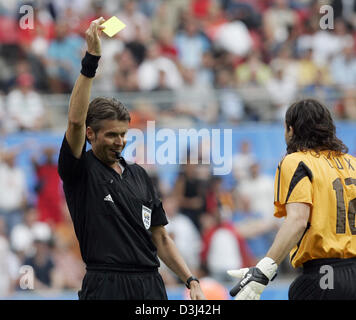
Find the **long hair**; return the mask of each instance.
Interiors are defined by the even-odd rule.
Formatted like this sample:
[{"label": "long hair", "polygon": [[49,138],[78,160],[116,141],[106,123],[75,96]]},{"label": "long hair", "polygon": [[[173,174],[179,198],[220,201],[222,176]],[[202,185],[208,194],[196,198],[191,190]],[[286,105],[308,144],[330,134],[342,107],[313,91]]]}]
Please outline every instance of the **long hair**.
[{"label": "long hair", "polygon": [[285,119],[287,131],[289,131],[289,127],[293,127],[293,135],[287,143],[287,153],[289,154],[294,152],[312,150],[318,153],[318,152],[328,150],[339,155],[348,152],[348,148],[341,140],[336,137],[336,129],[330,112],[328,108],[315,99],[303,99],[292,104],[288,109],[286,113]]}]

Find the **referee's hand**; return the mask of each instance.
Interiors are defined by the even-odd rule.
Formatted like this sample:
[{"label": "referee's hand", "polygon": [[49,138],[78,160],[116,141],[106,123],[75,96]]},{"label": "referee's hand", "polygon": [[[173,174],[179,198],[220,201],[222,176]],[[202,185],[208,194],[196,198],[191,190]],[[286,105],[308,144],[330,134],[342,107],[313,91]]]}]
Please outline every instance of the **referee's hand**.
[{"label": "referee's hand", "polygon": [[92,21],[88,29],[86,30],[85,35],[86,40],[88,49],[87,51],[91,54],[97,56],[101,56],[101,42],[99,37],[102,31],[105,27],[100,25],[105,22],[105,18],[101,17],[97,19],[93,21]]},{"label": "referee's hand", "polygon": [[201,288],[199,283],[196,281],[192,281],[190,284],[190,294],[191,300],[206,300],[206,298]]},{"label": "referee's hand", "polygon": [[268,257],[266,257],[259,261],[259,263],[255,267],[239,269],[240,270],[231,270],[227,271],[228,275],[241,279],[230,291],[231,296],[235,297],[235,300],[259,300],[262,293],[269,282],[271,280],[275,277],[276,273],[278,267],[274,260]]}]

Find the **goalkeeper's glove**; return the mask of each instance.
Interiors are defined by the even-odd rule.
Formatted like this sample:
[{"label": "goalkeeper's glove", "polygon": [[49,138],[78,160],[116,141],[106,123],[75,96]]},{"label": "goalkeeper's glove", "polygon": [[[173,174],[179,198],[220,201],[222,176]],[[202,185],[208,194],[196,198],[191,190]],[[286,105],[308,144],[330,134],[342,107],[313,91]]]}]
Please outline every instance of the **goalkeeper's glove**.
[{"label": "goalkeeper's glove", "polygon": [[233,277],[240,278],[240,280],[230,291],[230,295],[234,297],[235,296],[235,300],[259,300],[261,294],[265,288],[268,283],[273,280],[277,273],[278,264],[272,259],[268,257],[261,259],[255,267],[245,268],[237,270],[230,270],[226,272]]}]

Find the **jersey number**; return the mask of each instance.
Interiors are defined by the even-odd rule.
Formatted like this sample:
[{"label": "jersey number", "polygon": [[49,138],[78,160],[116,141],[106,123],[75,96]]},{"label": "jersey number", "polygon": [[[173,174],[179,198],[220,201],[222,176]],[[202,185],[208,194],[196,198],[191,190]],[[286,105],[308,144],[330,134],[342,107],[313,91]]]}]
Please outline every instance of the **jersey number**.
[{"label": "jersey number", "polygon": [[[336,192],[337,206],[337,216],[336,229],[336,233],[340,234],[344,234],[346,231],[346,211],[344,199],[344,191],[342,183],[340,178],[338,178],[333,181],[333,188]],[[355,218],[356,216],[356,198],[355,198],[349,202],[347,216],[350,229],[352,236],[356,234]],[[356,185],[356,179],[346,178],[344,183],[347,185]]]}]

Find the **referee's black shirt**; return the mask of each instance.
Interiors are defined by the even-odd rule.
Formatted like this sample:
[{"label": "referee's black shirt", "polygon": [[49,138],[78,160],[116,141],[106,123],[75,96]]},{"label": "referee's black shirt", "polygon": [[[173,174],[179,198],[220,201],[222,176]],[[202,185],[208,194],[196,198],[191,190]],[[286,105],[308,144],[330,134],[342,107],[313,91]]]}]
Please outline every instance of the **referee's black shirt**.
[{"label": "referee's black shirt", "polygon": [[168,222],[161,202],[157,197],[150,179],[145,170],[137,164],[129,164],[121,157],[120,162],[124,169],[122,176],[99,160],[94,154],[92,150],[86,151],[86,142],[83,148],[80,159],[75,158],[65,137],[64,137],[60,151],[58,167],[58,171],[63,183],[63,187],[67,203],[73,222],[76,235],[78,239],[83,260],[88,267],[111,268],[121,271],[141,271],[154,269],[160,266],[156,248],[151,239],[150,226],[166,225]]}]

